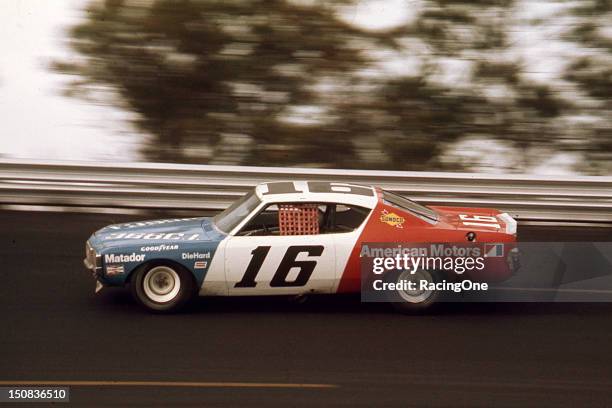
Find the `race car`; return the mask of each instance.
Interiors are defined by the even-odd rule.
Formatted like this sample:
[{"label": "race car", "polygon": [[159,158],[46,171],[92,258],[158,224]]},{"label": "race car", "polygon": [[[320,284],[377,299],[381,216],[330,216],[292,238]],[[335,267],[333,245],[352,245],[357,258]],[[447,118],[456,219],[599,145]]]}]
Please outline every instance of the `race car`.
[{"label": "race car", "polygon": [[[517,223],[510,215],[493,209],[434,206],[428,207],[377,187],[352,184],[317,181],[283,181],[260,184],[215,217],[179,218],[126,223],[107,226],[95,232],[86,243],[85,267],[92,271],[96,281],[96,293],[104,286],[129,286],[134,297],[149,310],[161,312],[176,311],[197,294],[202,296],[303,295],[361,292],[360,249],[363,243],[392,242],[465,242],[469,241],[507,243],[515,243]],[[416,309],[430,306],[437,298],[434,290],[402,294],[406,308]],[[509,262],[493,279],[504,279],[514,271]],[[427,279],[437,279],[432,272],[419,271]]]}]

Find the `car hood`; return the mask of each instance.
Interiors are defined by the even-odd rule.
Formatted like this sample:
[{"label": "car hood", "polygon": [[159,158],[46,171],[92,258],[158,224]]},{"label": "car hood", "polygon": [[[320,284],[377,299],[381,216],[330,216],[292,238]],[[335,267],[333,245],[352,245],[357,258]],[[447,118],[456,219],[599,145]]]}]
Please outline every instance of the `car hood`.
[{"label": "car hood", "polygon": [[140,221],[118,224],[113,224],[96,231],[94,235],[97,241],[107,245],[128,242],[132,243],[141,242],[193,241],[208,241],[217,240],[220,233],[214,226],[211,218],[203,217],[195,218],[180,218]]}]

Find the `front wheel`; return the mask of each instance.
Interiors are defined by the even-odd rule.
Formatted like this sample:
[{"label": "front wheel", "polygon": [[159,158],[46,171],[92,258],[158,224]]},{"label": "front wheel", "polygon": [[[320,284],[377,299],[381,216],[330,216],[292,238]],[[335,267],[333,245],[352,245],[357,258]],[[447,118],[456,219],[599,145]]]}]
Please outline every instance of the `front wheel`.
[{"label": "front wheel", "polygon": [[178,310],[194,297],[195,287],[194,281],[189,272],[179,266],[159,264],[145,266],[137,270],[132,278],[131,289],[133,295],[137,301],[150,310],[157,312],[172,312]]}]

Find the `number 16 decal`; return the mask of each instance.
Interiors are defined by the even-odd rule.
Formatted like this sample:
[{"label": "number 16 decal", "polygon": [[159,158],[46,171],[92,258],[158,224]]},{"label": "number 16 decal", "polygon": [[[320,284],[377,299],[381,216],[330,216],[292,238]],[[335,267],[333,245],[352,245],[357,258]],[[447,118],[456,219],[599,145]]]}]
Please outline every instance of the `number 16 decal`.
[{"label": "number 16 decal", "polygon": [[502,227],[497,223],[497,218],[492,216],[478,215],[471,217],[465,214],[459,214],[459,217],[462,221],[462,225],[476,226],[496,228],[498,229]]},{"label": "number 16 decal", "polygon": [[[287,250],[270,283],[270,287],[297,287],[306,285],[316,266],[317,261],[313,260],[297,261],[296,259],[299,253],[306,253],[310,256],[320,256],[323,252],[324,246],[290,246]],[[235,288],[243,288],[256,287],[257,283],[255,279],[260,270],[262,265],[270,250],[271,246],[260,246],[251,251],[252,257],[241,280],[235,284]],[[301,268],[295,280],[291,281],[287,281],[287,276],[292,268]]]}]

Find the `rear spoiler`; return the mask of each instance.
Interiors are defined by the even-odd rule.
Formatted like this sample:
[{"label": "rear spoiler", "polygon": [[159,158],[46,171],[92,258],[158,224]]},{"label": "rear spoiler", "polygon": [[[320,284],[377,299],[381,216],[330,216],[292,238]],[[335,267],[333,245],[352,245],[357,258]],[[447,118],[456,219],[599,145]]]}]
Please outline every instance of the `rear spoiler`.
[{"label": "rear spoiler", "polygon": [[506,226],[506,230],[505,231],[507,234],[516,235],[517,229],[517,221],[507,213],[502,213],[497,215],[497,218],[504,222]]}]

